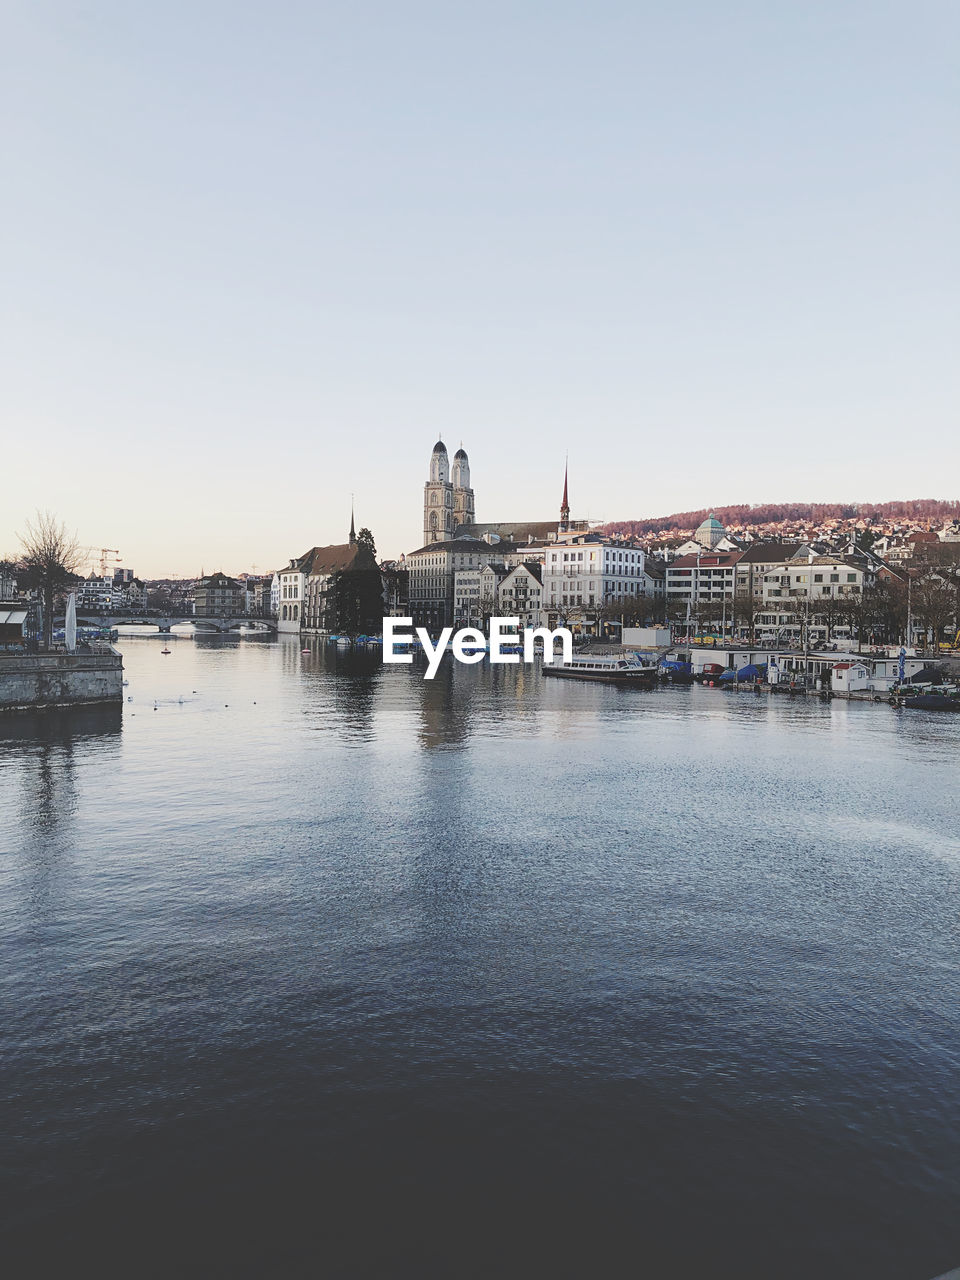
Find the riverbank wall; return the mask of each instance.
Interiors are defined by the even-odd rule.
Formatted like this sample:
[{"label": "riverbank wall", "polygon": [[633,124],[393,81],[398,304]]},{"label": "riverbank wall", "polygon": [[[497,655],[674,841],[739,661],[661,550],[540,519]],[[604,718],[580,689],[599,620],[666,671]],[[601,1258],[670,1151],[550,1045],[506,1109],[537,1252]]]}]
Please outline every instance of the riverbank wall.
[{"label": "riverbank wall", "polygon": [[101,651],[88,653],[0,654],[0,714],[53,708],[122,702],[122,655],[111,646]]}]

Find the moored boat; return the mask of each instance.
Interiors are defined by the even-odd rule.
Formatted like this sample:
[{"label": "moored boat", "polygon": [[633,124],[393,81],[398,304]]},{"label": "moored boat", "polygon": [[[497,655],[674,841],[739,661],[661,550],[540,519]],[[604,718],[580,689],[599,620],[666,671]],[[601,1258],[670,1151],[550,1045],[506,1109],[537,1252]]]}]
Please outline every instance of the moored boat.
[{"label": "moored boat", "polygon": [[960,712],[960,688],[948,689],[931,688],[927,691],[900,697],[899,701],[902,706],[910,709],[952,711]]},{"label": "moored boat", "polygon": [[584,652],[572,656],[569,662],[557,661],[543,664],[542,671],[545,676],[549,676],[632,685],[644,688],[655,688],[658,678],[658,668],[656,664],[647,662],[634,653],[603,654]]}]

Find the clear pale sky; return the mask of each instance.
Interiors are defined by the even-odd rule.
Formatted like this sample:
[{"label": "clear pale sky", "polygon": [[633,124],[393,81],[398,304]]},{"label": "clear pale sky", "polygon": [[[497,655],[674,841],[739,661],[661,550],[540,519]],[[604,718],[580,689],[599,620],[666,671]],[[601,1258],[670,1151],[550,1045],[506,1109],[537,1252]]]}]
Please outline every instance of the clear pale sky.
[{"label": "clear pale sky", "polygon": [[383,555],[414,549],[421,541],[422,488],[436,435],[469,451],[480,520],[553,517],[569,450],[572,515],[607,520],[738,501],[956,497],[960,491],[958,403],[958,67],[960,12],[953,0],[796,3],[645,2],[292,3],[7,0],[2,21],[3,145],[0,553],[17,549],[16,533],[38,506],[59,514],[87,545],[120,548],[124,563],[146,576],[275,567],[310,546],[346,539],[351,492]]}]

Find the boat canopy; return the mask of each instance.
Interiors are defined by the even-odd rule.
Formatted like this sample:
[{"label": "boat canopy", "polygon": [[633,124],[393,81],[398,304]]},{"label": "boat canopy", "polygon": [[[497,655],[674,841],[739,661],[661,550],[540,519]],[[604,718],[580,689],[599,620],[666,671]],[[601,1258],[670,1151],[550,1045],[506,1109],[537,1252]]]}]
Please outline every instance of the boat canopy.
[{"label": "boat canopy", "polygon": [[926,666],[913,674],[905,677],[904,683],[910,684],[914,684],[935,682],[940,679],[940,672],[935,668]]},{"label": "boat canopy", "polygon": [[736,673],[739,680],[755,680],[761,678],[766,672],[767,664],[754,664],[750,663],[743,667]]}]

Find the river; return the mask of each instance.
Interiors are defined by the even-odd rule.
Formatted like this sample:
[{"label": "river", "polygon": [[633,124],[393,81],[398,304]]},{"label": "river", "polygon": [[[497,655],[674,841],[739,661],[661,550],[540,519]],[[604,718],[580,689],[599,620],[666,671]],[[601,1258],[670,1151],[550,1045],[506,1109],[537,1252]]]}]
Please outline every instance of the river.
[{"label": "river", "polygon": [[445,665],[432,683],[414,669],[281,639],[191,638],[123,638],[124,708],[0,721],[0,1070],[4,1255],[36,1273],[95,1255],[102,1274],[143,1275],[821,1277],[926,1280],[960,1262],[960,824],[957,817],[960,717],[693,688],[645,692],[542,679],[534,668]]}]

